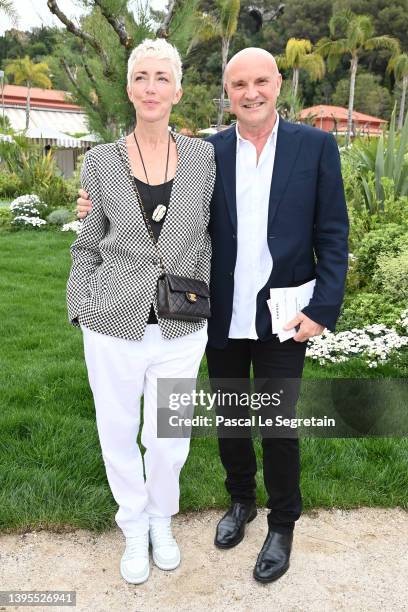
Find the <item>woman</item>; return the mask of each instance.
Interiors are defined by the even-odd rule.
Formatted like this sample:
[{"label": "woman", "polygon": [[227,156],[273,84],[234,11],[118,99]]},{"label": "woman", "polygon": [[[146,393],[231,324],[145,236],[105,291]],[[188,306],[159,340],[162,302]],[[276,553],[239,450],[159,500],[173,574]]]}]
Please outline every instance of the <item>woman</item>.
[{"label": "woman", "polygon": [[[83,332],[85,357],[95,405],[98,432],[109,484],[119,508],[115,518],[126,539],[126,547],[120,566],[122,578],[137,585],[149,577],[149,535],[155,564],[165,570],[175,569],[180,562],[180,552],[171,530],[171,517],[179,510],[179,473],[188,455],[189,438],[157,438],[157,378],[196,378],[206,342],[206,319],[190,322],[157,316],[157,281],[162,272],[157,247],[168,273],[209,281],[211,247],[208,233],[209,209],[215,178],[214,148],[208,143],[170,132],[168,126],[171,109],[181,99],[181,62],[177,50],[163,39],[145,41],[133,50],[128,63],[128,95],[136,111],[135,131],[114,143],[96,146],[86,154],[82,171],[82,186],[89,193],[93,206],[71,251],[73,262],[67,289],[69,318],[74,325],[80,325]],[[136,441],[140,423],[140,398],[144,395],[143,425],[141,439],[146,450],[143,459]]]}]

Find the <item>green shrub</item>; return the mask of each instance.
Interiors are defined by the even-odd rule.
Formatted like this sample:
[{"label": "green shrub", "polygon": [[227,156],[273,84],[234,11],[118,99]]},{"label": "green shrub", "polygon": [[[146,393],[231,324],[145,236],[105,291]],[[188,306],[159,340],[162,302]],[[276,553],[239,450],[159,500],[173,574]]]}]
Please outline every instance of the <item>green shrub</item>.
[{"label": "green shrub", "polygon": [[60,208],[65,206],[69,206],[73,204],[68,187],[64,178],[60,176],[53,176],[46,185],[41,186],[37,192],[50,209]]},{"label": "green shrub", "polygon": [[408,302],[408,240],[405,248],[399,254],[394,257],[390,257],[384,254],[378,257],[377,262],[377,270],[374,276],[374,285],[386,295],[392,302],[397,303],[403,302],[406,306]]},{"label": "green shrub", "polygon": [[365,142],[361,140],[356,143],[343,155],[350,158],[351,163],[359,173],[362,188],[369,213],[376,215],[383,212],[387,198],[397,199],[408,195],[408,161],[406,154],[408,143],[408,113],[402,131],[398,134],[395,127],[395,107],[391,119],[388,132],[377,139]]},{"label": "green shrub", "polygon": [[0,174],[0,198],[14,198],[22,193],[22,187],[21,182],[19,178],[16,174],[10,173],[6,173],[4,174]]},{"label": "green shrub", "polygon": [[65,180],[65,184],[67,188],[68,192],[69,202],[69,206],[73,206],[78,198],[78,191],[81,186],[81,181],[80,176],[83,163],[84,155],[79,155],[76,161],[76,167],[71,177]]},{"label": "green shrub", "polygon": [[47,222],[51,225],[56,225],[61,226],[64,224],[69,222],[73,217],[73,213],[68,210],[69,209],[63,208],[59,208],[52,211],[47,217]]},{"label": "green shrub", "polygon": [[395,108],[394,110],[387,135],[382,135],[377,139],[357,139],[350,148],[342,151],[342,171],[346,198],[350,219],[350,246],[354,254],[357,250],[358,244],[367,232],[391,223],[406,225],[408,217],[408,155],[406,154],[408,145],[408,113],[402,131],[398,134],[395,128]]},{"label": "green shrub", "polygon": [[376,293],[365,292],[361,292],[350,296],[346,296],[343,306],[341,315],[336,326],[337,331],[343,331],[350,330],[354,328],[361,328],[367,325],[381,323],[393,328],[405,306],[403,302],[397,304],[391,303],[387,296]]},{"label": "green shrub", "polygon": [[374,228],[376,225],[384,223],[400,223],[407,219],[408,215],[408,196],[396,193],[395,188],[395,184],[391,178],[384,176],[379,179],[382,191],[382,197],[379,199],[376,192],[376,181],[374,171],[369,171],[363,184],[366,196],[370,201],[369,217],[370,219],[370,228]]},{"label": "green shrub", "polygon": [[8,207],[0,207],[0,228],[4,228],[9,227],[11,222],[13,218],[13,216],[11,212]]},{"label": "green shrub", "polygon": [[64,178],[60,175],[60,171],[57,166],[56,161],[51,151],[44,155],[42,148],[37,145],[33,145],[26,139],[22,137],[15,137],[16,142],[15,146],[4,146],[9,143],[0,143],[0,155],[2,160],[2,164],[9,174],[13,174],[17,176],[21,184],[19,191],[20,194],[31,193],[37,193],[50,209],[72,204],[72,199]]},{"label": "green shrub", "polygon": [[394,223],[389,224],[384,224],[381,228],[370,231],[362,238],[356,253],[357,258],[355,270],[359,278],[359,283],[360,287],[370,285],[378,266],[377,265],[378,258],[382,256],[392,257],[398,255],[408,244],[408,228]]}]

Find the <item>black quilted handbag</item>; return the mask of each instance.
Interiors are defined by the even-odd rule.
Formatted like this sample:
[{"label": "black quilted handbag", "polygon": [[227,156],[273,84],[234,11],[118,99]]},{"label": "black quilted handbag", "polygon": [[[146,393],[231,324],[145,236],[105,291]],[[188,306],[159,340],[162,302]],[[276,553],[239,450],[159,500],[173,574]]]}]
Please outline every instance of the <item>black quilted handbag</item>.
[{"label": "black quilted handbag", "polygon": [[207,284],[203,281],[179,276],[172,274],[164,273],[158,280],[157,304],[159,317],[162,317],[186,321],[198,321],[201,319],[210,317],[210,309],[209,290]]}]

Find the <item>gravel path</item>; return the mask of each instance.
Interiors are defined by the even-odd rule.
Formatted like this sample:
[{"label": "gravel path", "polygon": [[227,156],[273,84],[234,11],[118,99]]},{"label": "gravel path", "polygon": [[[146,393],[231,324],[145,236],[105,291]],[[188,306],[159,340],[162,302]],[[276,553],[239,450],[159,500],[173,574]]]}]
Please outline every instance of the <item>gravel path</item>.
[{"label": "gravel path", "polygon": [[[182,550],[182,565],[174,572],[163,572],[153,566],[148,582],[142,585],[129,585],[121,579],[118,567],[123,548],[123,538],[118,529],[98,536],[82,529],[67,533],[36,532],[0,535],[0,590],[77,590],[77,611],[101,612],[174,611],[239,611],[310,612],[346,610],[350,612],[408,611],[408,513],[402,510],[360,509],[355,511],[324,510],[305,515],[298,521],[289,571],[277,582],[267,585],[260,585],[252,579],[253,564],[266,534],[266,514],[263,509],[248,527],[245,540],[234,549],[222,552],[213,546],[214,526],[222,513],[213,511],[180,515],[174,519],[174,531]],[[0,607],[0,610],[69,610],[74,608],[52,607],[30,607]]]}]

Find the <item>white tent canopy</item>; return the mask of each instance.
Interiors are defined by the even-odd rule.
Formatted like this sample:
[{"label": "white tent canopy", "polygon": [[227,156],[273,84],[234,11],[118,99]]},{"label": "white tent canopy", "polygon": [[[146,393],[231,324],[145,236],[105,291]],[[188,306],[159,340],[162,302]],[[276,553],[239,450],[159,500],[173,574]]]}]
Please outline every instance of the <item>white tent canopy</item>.
[{"label": "white tent canopy", "polygon": [[[41,144],[51,144],[68,148],[82,148],[97,142],[98,138],[93,134],[88,134],[89,129],[85,113],[79,112],[57,110],[32,108],[30,111],[30,123],[29,132],[27,136],[34,139],[38,138],[42,140]],[[25,109],[21,108],[6,106],[4,110],[4,114],[9,120],[14,130],[23,132],[25,128],[26,118]],[[77,139],[66,135],[72,133],[83,133],[86,135]],[[59,133],[57,139],[61,142],[56,142],[50,131]],[[43,135],[34,136],[30,136],[31,130],[40,130],[32,133]],[[42,142],[48,138],[49,142]],[[46,131],[50,136],[45,135]]]},{"label": "white tent canopy", "polygon": [[201,135],[210,135],[217,134],[217,128],[213,127],[209,127],[200,130],[199,129],[197,133]]},{"label": "white tent canopy", "polygon": [[[86,116],[84,112],[79,112],[64,110],[42,109],[30,108],[30,127],[37,127],[48,126],[60,131],[71,133],[87,133],[89,130]],[[8,118],[13,129],[18,130],[24,130],[26,123],[26,113],[25,108],[6,105],[5,104],[4,113]]]},{"label": "white tent canopy", "polygon": [[34,140],[41,140],[41,144],[48,144],[66,148],[81,148],[85,145],[83,141],[63,133],[51,127],[31,127],[23,134],[28,138]]}]

